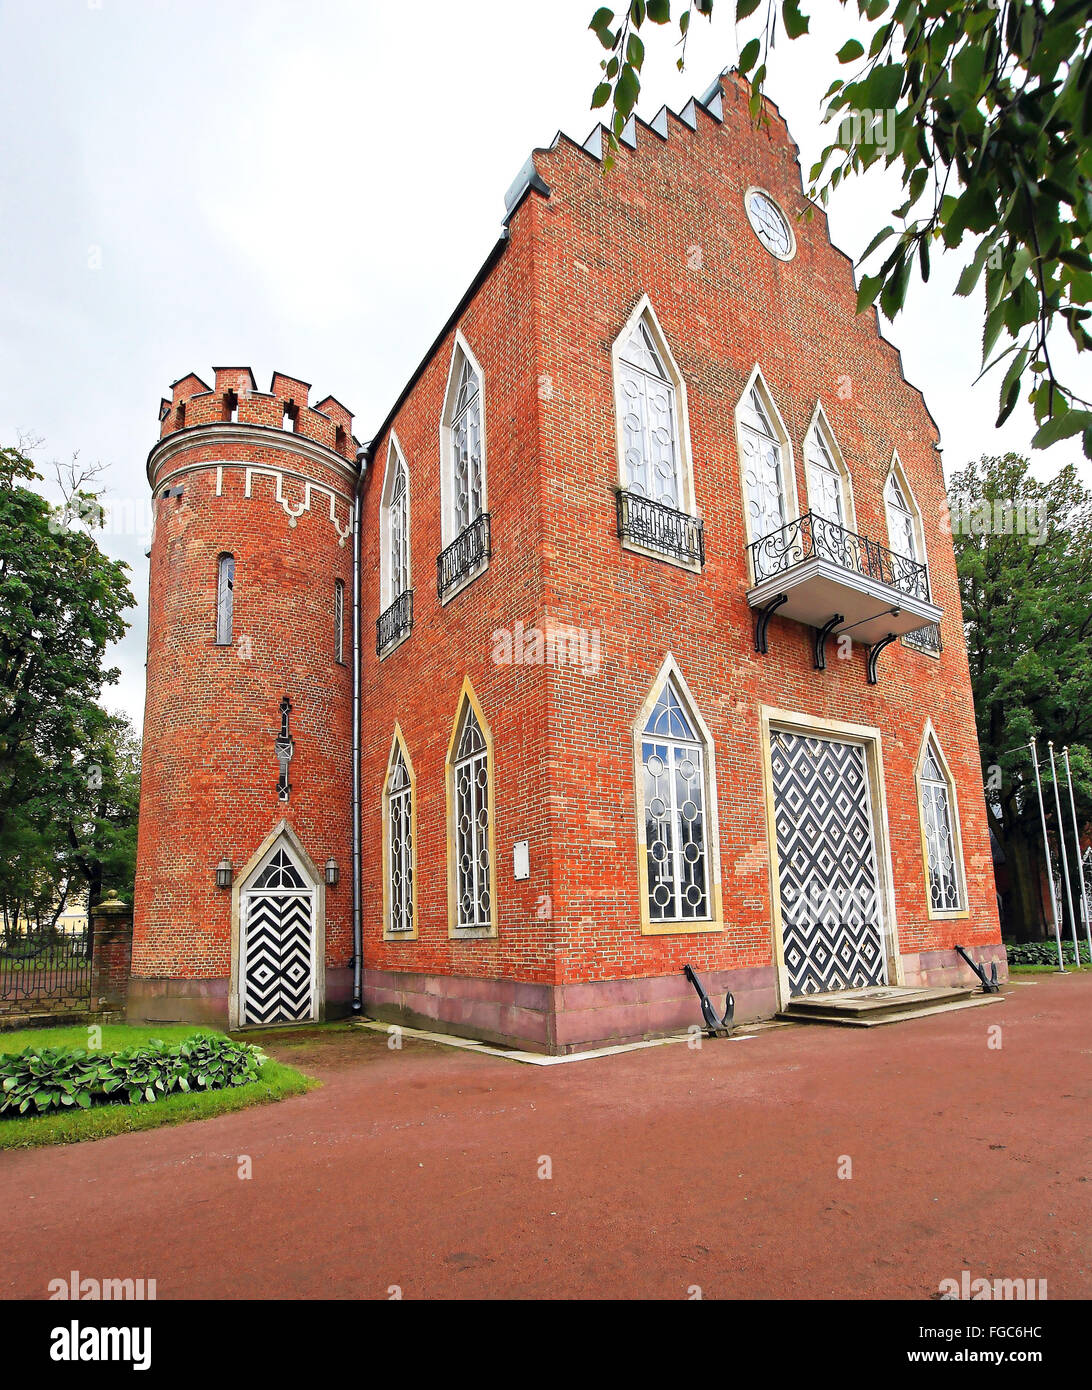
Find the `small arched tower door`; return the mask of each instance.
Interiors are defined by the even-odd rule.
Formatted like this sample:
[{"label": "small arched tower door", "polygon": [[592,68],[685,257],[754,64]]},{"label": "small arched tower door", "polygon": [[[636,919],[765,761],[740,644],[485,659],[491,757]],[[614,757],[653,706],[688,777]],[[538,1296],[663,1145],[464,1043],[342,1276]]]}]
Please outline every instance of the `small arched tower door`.
[{"label": "small arched tower door", "polygon": [[316,1020],[317,1016],[316,979],[316,885],[284,836],[274,843],[240,893],[239,1026]]}]

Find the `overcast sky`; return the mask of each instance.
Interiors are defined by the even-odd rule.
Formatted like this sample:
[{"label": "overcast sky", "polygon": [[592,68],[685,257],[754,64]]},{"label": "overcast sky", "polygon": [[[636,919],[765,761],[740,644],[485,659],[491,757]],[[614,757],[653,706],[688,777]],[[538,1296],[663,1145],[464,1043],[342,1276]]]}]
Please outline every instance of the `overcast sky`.
[{"label": "overcast sky", "polygon": [[[275,368],[314,383],[313,400],[331,392],[356,412],[356,436],[369,439],[496,239],[504,214],[503,194],[534,146],[548,144],[558,127],[582,141],[595,122],[588,105],[601,51],[586,27],[596,0],[421,0],[413,4],[326,0],[0,0],[0,441],[39,437],[38,464],[72,455],[104,462],[117,517],[145,516],[145,456],[157,437],[157,405],[173,381],[192,369],[208,381],[213,364],[251,365],[263,390]],[[1025,406],[997,433],[995,379],[971,386],[980,365],[981,303],[952,297],[961,258],[935,258],[931,284],[912,289],[912,308],[886,329],[940,425],[948,474],[984,451],[1026,450],[1033,429]],[[799,143],[805,173],[828,138],[819,122],[820,100],[831,79],[831,55],[850,31],[834,0],[811,0],[813,38],[777,45],[768,87]],[[654,31],[639,110],[649,120],[665,101],[676,111],[738,56],[730,0],[721,0],[713,24],[695,19],[683,75],[664,31]],[[101,543],[133,568],[132,628],[113,656],[123,675],[104,700],[140,719],[143,703],[147,535],[118,520]],[[829,212],[834,240],[856,257],[896,203],[893,184],[869,179],[840,190]],[[1079,459],[1079,447],[1071,440],[1037,456],[1039,472]]]}]

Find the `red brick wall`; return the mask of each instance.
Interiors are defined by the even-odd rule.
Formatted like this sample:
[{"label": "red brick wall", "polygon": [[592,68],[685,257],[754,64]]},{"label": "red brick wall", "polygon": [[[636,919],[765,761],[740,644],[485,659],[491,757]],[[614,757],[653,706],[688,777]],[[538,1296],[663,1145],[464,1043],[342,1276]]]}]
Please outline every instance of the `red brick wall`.
[{"label": "red brick wall", "polygon": [[[444,546],[441,532],[439,427],[454,345],[454,329],[447,334],[393,422],[409,473],[414,627],[408,639],[380,660],[375,655],[375,622],[380,610],[379,510],[390,431],[377,438],[365,486],[362,513],[363,700],[364,722],[362,777],[364,961],[369,968],[552,981],[552,923],[537,916],[548,863],[542,769],[548,756],[544,675],[540,667],[494,665],[492,633],[520,618],[533,623],[542,601],[542,472],[535,382],[542,348],[534,303],[537,202],[530,200],[516,216],[511,243],[458,324],[482,371],[493,558],[485,572],[443,606],[436,591],[436,558]],[[494,770],[499,936],[494,940],[453,940],[448,937],[445,760],[464,676],[469,676],[492,731],[495,747]],[[400,723],[416,774],[418,941],[382,941],[381,796],[395,720]],[[531,879],[517,883],[512,876],[512,842],[530,840]]]},{"label": "red brick wall", "polygon": [[[675,973],[686,960],[708,970],[768,965],[772,958],[768,847],[760,748],[760,705],[881,728],[901,952],[996,941],[999,934],[952,546],[939,527],[944,490],[934,424],[871,315],[857,317],[851,263],[830,244],[823,214],[795,225],[798,253],[786,264],[767,254],[746,221],[742,194],[752,184],[768,189],[792,218],[805,206],[793,144],[775,111],[766,131],[751,128],[742,91],[726,78],[723,125],[699,109],[697,131],[671,116],[668,141],[641,126],[635,152],[623,148],[611,173],[568,140],[535,157],[551,195],[528,197],[512,219],[510,246],[458,324],[484,368],[494,555],[489,571],[443,610],[436,601],[433,562],[440,548],[438,425],[453,343],[449,333],[394,421],[411,473],[416,627],[410,639],[381,663],[365,648],[364,840],[366,964],[382,969],[572,981]],[[820,398],[852,475],[858,529],[887,545],[882,487],[896,448],[926,523],[933,600],[943,608],[944,653],[939,661],[895,643],[881,656],[879,685],[866,685],[864,649],[814,672],[809,630],[775,619],[767,657],[754,653],[734,409],[757,361],[792,439],[801,508],[806,508],[802,442]],[[725,931],[719,935],[640,935],[631,724],[667,652],[673,652],[715,737]],[[618,478],[610,346],[647,292],[687,384],[696,498],[705,518],[708,562],[700,576],[622,550],[615,532],[613,491]],[[496,752],[500,940],[452,943],[447,939],[443,761],[463,673],[469,673],[493,726]],[[379,792],[395,718],[400,721],[417,770],[419,942],[381,943]],[[928,920],[914,769],[927,717],[931,718],[958,786],[970,919]],[[565,667],[496,667],[489,658],[492,629],[547,618],[601,632],[602,671],[592,678]],[[386,457],[386,436],[379,440],[365,499],[364,613],[378,613],[378,503]],[[531,839],[531,879],[512,881],[511,841]],[[552,923],[535,920],[541,894],[552,898]]]},{"label": "red brick wall", "polygon": [[[901,952],[999,939],[953,549],[940,524],[944,487],[934,428],[918,391],[903,380],[897,351],[879,338],[873,313],[857,317],[851,263],[828,240],[824,215],[795,224],[796,258],[781,263],[760,245],[746,218],[742,195],[751,184],[769,189],[792,220],[805,206],[793,144],[775,112],[768,131],[752,128],[744,91],[725,79],[723,125],[699,109],[696,132],[672,116],[668,141],[641,128],[636,152],[623,148],[611,174],[569,144],[537,155],[536,164],[552,193],[542,204],[543,370],[554,378],[554,398],[545,404],[547,605],[575,625],[602,625],[603,672],[593,681],[560,667],[548,672],[552,723],[563,737],[553,750],[551,788],[554,900],[566,943],[558,974],[565,980],[674,972],[687,960],[712,969],[771,961],[769,872],[759,724],[759,705],[881,728]],[[804,509],[803,442],[819,398],[852,474],[858,529],[887,545],[882,487],[896,448],[925,520],[933,600],[943,608],[944,653],[939,661],[895,644],[881,656],[879,684],[866,685],[864,650],[815,672],[808,628],[775,619],[767,657],[754,653],[734,410],[757,361],[793,442],[797,492]],[[669,649],[674,654],[715,737],[725,928],[724,936],[639,936],[631,723]],[[610,348],[643,293],[648,294],[686,383],[697,503],[704,513],[707,562],[700,576],[622,551],[613,530],[613,490],[618,480]],[[958,786],[971,922],[928,921],[913,770],[927,717],[931,717]],[[586,766],[594,748],[595,797],[587,795]]]},{"label": "red brick wall", "polygon": [[[282,817],[290,821],[319,870],[330,855],[341,865],[341,884],[326,891],[326,957],[329,965],[345,968],[351,955],[350,797],[352,540],[349,528],[355,468],[351,418],[337,402],[323,402],[328,414],[308,409],[306,384],[277,376],[274,395],[252,393],[247,369],[221,369],[213,392],[192,375],[178,383],[151,466],[156,515],[150,570],[147,688],[133,950],[133,976],[226,980],[231,970],[231,892],[215,887],[214,867],[226,855],[238,871]],[[232,646],[215,645],[218,556],[232,552],[236,562]],[[291,800],[279,802],[273,740],[280,727],[279,703],[286,693],[292,702]],[[305,499],[305,479],[333,491],[340,534],[331,520],[329,492],[313,490],[310,508],[293,520],[275,499],[276,479],[255,473],[245,498],[245,468],[282,470],[282,495],[295,511]],[[345,582],[345,665],[334,661],[333,593],[336,578]],[[223,423],[223,394],[238,388],[240,428]],[[281,428],[286,398],[300,405],[299,438]],[[184,432],[177,433],[178,404],[185,404]],[[181,498],[162,498],[163,489],[180,485]],[[222,496],[215,495],[220,465]]]},{"label": "red brick wall", "polygon": [[[881,728],[900,949],[905,955],[999,939],[952,545],[940,528],[944,491],[933,423],[871,315],[857,317],[851,263],[829,244],[823,213],[796,225],[797,255],[785,264],[768,255],[745,220],[743,190],[764,186],[792,217],[804,204],[793,145],[775,112],[768,130],[751,128],[742,91],[726,78],[723,125],[699,108],[696,132],[672,116],[666,142],[643,125],[611,173],[568,140],[535,156],[551,196],[528,195],[511,218],[509,243],[457,321],[482,370],[493,555],[488,570],[444,606],[436,598],[435,559],[441,549],[439,429],[455,328],[439,344],[392,420],[409,470],[414,626],[409,638],[379,661],[373,639],[380,608],[379,517],[390,429],[376,439],[362,499],[363,891],[364,963],[369,972],[413,974],[425,994],[437,975],[469,976],[473,991],[498,978],[538,985],[677,974],[685,960],[712,973],[771,965],[769,862],[760,743],[760,706]],[[352,459],[351,417],[332,397],[308,409],[306,384],[279,374],[266,394],[240,369],[219,369],[215,385],[184,377],[163,407],[163,437],[185,440],[185,450],[156,468],[155,489],[181,481],[184,497],[160,501],[152,556],[146,746],[133,974],[226,979],[230,965],[230,895],[212,884],[222,854],[240,866],[284,813],[319,866],[330,853],[344,866],[340,886],[327,894],[327,964],[349,959],[350,671],[332,661],[332,580],[351,588],[351,544],[340,545],[322,498],[292,526],[264,478],[244,500],[242,472],[224,466],[224,497],[215,497],[216,462],[245,461],[289,469],[349,493],[332,455],[317,460],[280,428],[286,400],[299,407],[299,433]],[[775,619],[767,657],[754,654],[734,408],[757,361],[790,435],[803,507],[802,442],[819,399],[852,473],[858,530],[887,544],[881,488],[896,448],[926,522],[933,599],[945,610],[940,661],[895,644],[880,657],[880,684],[868,687],[862,649],[816,673],[807,629]],[[669,650],[677,660],[716,742],[724,933],[647,937],[640,932],[631,724]],[[622,550],[616,534],[613,491],[619,480],[610,349],[642,294],[648,294],[686,382],[696,497],[705,517],[707,562],[700,575]],[[448,938],[445,758],[462,682],[469,675],[493,734],[499,938],[464,942]],[[930,717],[958,786],[970,919],[928,920],[913,768]],[[382,941],[381,792],[395,721],[400,723],[416,774],[418,941]],[[492,634],[519,621],[530,627],[553,621],[599,632],[601,669],[592,677],[568,667],[495,665]],[[216,557],[225,549],[237,555],[236,635],[250,638],[250,658],[214,647]],[[278,804],[272,740],[283,693],[295,704],[291,804]],[[241,439],[221,422],[227,390],[239,394],[239,423],[267,427]],[[512,844],[530,840],[530,879],[513,880]],[[286,495],[300,501],[303,483],[286,478]]]}]

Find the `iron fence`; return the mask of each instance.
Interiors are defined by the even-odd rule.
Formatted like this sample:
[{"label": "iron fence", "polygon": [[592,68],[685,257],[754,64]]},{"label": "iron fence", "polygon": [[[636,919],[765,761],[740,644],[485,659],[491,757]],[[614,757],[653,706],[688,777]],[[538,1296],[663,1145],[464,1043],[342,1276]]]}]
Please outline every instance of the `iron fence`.
[{"label": "iron fence", "polygon": [[90,1002],[92,939],[89,929],[73,933],[46,928],[0,934],[0,1012],[43,1012],[87,1007]]},{"label": "iron fence", "polygon": [[809,559],[818,558],[824,559],[845,570],[879,581],[900,592],[925,602],[930,599],[926,565],[899,554],[814,512],[808,512],[750,545],[755,583],[785,571]]}]

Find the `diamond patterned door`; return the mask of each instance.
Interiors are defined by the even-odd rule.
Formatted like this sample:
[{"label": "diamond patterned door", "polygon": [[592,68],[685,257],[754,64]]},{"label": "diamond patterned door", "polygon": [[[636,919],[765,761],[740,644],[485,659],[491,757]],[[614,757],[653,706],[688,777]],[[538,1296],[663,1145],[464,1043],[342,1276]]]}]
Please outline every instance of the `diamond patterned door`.
[{"label": "diamond patterned door", "polygon": [[861,745],[774,730],[771,748],[784,957],[792,996],[885,984],[886,976],[876,855],[865,753]]},{"label": "diamond patterned door", "polygon": [[314,891],[287,850],[282,846],[275,851],[258,875],[252,887],[243,893],[240,953],[240,1024],[267,1024],[311,1020],[315,1019],[314,994]]}]

